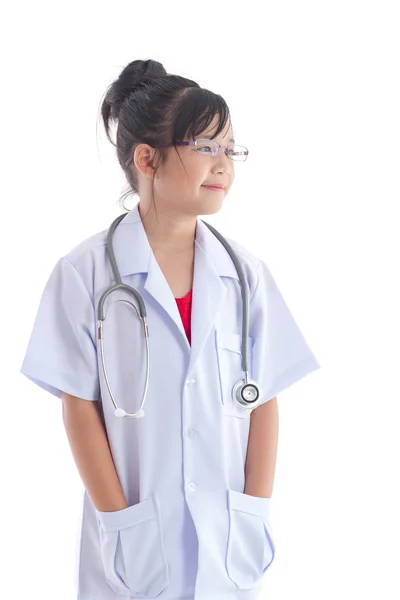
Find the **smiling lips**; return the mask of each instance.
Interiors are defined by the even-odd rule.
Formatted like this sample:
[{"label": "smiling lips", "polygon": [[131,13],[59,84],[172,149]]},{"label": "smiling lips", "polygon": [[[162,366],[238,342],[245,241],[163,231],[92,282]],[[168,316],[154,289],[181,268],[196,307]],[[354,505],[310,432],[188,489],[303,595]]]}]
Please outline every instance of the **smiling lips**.
[{"label": "smiling lips", "polygon": [[224,186],[220,185],[204,185],[201,187],[206,187],[208,189],[219,191],[220,191],[224,190]]}]

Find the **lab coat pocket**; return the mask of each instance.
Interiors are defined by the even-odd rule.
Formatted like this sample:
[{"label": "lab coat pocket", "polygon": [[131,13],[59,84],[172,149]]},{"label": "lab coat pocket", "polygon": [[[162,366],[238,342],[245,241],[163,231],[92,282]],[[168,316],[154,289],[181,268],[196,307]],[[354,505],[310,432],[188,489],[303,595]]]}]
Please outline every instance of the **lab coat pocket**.
[{"label": "lab coat pocket", "polygon": [[[233,396],[233,388],[236,383],[244,377],[241,364],[241,335],[232,332],[216,330],[216,341],[219,370],[220,388],[223,409],[223,413],[228,416],[232,416],[242,418],[248,418],[252,411],[243,407],[239,406]],[[251,379],[252,373],[253,338],[249,336],[247,344],[248,350],[248,364],[249,376]]]},{"label": "lab coat pocket", "polygon": [[99,525],[101,552],[106,581],[116,594],[136,598],[156,598],[169,584],[169,572],[164,548],[162,527],[158,502],[155,495],[137,504],[118,511],[108,512],[97,511]]},{"label": "lab coat pocket", "polygon": [[259,583],[260,579],[271,565],[275,555],[275,547],[269,518],[270,498],[256,497],[229,489],[228,494],[229,517],[230,519],[228,543],[227,548],[226,565],[228,576],[240,589],[252,589]]}]

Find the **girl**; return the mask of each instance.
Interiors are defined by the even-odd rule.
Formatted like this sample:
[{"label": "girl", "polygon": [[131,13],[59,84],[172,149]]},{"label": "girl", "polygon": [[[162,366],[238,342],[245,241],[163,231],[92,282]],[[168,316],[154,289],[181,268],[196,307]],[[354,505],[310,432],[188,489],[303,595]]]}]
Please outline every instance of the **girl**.
[{"label": "girl", "polygon": [[[288,308],[266,264],[234,240],[229,241],[242,266],[249,304],[249,329],[246,341],[249,377],[260,386],[251,389],[243,406],[231,391],[242,375],[243,298],[240,276],[227,249],[199,216],[218,212],[233,184],[235,163],[246,161],[248,149],[235,143],[228,107],[222,97],[185,78],[168,74],[159,62],[137,60],[127,65],[106,92],[101,111],[108,139],[111,121],[117,123],[116,154],[129,184],[129,192],[140,195],[140,201],[122,217],[111,238],[122,285],[129,285],[140,294],[146,308],[149,339],[144,336],[146,329],[136,313],[134,299],[122,286],[105,298],[103,329],[97,327],[99,298],[117,279],[112,267],[105,230],[87,239],[58,260],[45,287],[21,371],[36,384],[62,400],[62,414],[72,453],[84,485],[77,554],[77,598],[81,600],[116,600],[121,597],[172,600],[252,600],[258,597],[263,577],[275,557],[275,547],[269,515],[277,447],[277,394],[320,367]],[[147,382],[147,356],[150,376]]]}]

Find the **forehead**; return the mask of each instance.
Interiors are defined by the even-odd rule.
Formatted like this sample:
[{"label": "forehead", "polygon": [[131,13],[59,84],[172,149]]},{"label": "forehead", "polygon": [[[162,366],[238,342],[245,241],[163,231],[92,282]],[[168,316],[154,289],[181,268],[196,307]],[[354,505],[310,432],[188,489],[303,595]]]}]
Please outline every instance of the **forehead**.
[{"label": "forehead", "polygon": [[[234,143],[235,142],[231,125],[228,121],[225,125],[224,129],[220,132],[218,136],[213,139],[217,140],[219,139],[229,143]],[[219,120],[217,115],[213,120],[213,122],[197,137],[203,137],[210,138],[215,132],[218,126]]]}]

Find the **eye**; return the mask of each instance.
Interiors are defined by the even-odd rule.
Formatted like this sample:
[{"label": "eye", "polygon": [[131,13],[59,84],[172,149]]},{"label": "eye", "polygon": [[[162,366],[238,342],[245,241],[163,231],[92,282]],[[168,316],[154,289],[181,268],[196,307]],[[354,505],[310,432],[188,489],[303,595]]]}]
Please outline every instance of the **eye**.
[{"label": "eye", "polygon": [[197,142],[196,150],[198,153],[207,155],[208,154],[213,154],[216,152],[217,146],[208,140],[204,139],[199,139]]}]

